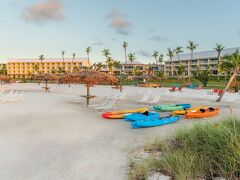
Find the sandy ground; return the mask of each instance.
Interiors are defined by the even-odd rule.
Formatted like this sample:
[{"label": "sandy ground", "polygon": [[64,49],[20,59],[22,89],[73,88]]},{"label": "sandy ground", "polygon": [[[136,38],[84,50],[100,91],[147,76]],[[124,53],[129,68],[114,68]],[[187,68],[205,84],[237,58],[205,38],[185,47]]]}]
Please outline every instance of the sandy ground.
[{"label": "sandy ground", "polygon": [[[177,123],[160,127],[144,129],[132,130],[130,124],[121,120],[105,120],[101,118],[99,114],[92,110],[85,107],[83,103],[72,102],[77,99],[77,95],[61,93],[44,93],[37,88],[30,90],[23,85],[11,87],[6,86],[5,89],[18,89],[24,91],[24,96],[21,101],[14,103],[0,103],[0,179],[9,180],[56,180],[77,180],[81,179],[88,180],[97,180],[127,179],[128,165],[128,157],[131,152],[143,145],[153,137],[159,137],[164,138],[171,135],[178,129],[190,126],[196,123],[210,121],[206,119],[200,120],[188,120],[182,119]],[[190,102],[194,105],[200,105],[205,104],[213,106],[219,105],[222,110],[221,115],[211,120],[216,121],[230,114],[229,105],[232,105],[236,114],[239,113],[239,107],[237,103],[217,103],[209,101],[192,100],[189,98],[170,98],[166,96],[162,98],[161,103],[167,103],[171,102],[175,103]],[[129,96],[118,105],[118,109],[123,109],[129,106],[136,107],[142,107],[142,105],[136,105],[135,99],[141,99],[139,95],[133,96]],[[100,96],[93,103],[103,100]],[[115,91],[106,87],[105,91]],[[136,87],[132,92],[136,92]],[[100,92],[100,89],[94,92]],[[101,90],[105,88],[101,87]]]}]

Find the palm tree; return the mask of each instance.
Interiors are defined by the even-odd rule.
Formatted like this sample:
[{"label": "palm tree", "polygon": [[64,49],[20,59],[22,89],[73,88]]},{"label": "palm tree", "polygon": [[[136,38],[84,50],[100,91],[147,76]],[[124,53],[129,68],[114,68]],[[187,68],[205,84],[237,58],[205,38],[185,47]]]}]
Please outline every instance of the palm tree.
[{"label": "palm tree", "polygon": [[218,81],[220,77],[219,76],[219,67],[221,59],[221,53],[225,47],[221,44],[217,43],[215,48],[213,48],[217,51],[218,55],[217,57],[218,59],[218,66],[217,64],[218,68]]},{"label": "palm tree", "polygon": [[128,43],[124,41],[123,40],[123,45],[125,56],[125,61],[127,64],[127,51]]},{"label": "palm tree", "polygon": [[154,51],[153,55],[152,55],[155,59],[156,64],[158,64],[157,57],[158,59],[159,52],[158,51]]},{"label": "palm tree", "polygon": [[109,74],[113,74],[113,67],[114,69],[115,59],[114,61],[112,57],[108,57],[105,63],[107,64],[109,70]]},{"label": "palm tree", "polygon": [[131,63],[132,64],[134,60],[136,60],[137,59],[135,55],[135,53],[129,53],[128,56],[128,58]]},{"label": "palm tree", "polygon": [[235,78],[239,75],[240,71],[240,55],[239,50],[235,50],[237,51],[233,54],[232,55],[228,55],[222,58],[222,60],[220,64],[220,69],[224,69],[226,72],[230,72],[232,75],[229,80],[224,90],[224,91],[217,100],[217,102],[220,102],[225,93],[229,88]]},{"label": "palm tree", "polygon": [[64,58],[65,54],[65,51],[61,51],[62,55],[62,57],[63,63],[65,60],[65,56]]},{"label": "palm tree", "polygon": [[164,61],[163,57],[164,59],[164,55],[163,54],[159,54],[159,56],[157,60],[157,63],[163,63]]},{"label": "palm tree", "polygon": [[0,66],[0,74],[8,75],[7,74],[7,67],[6,66],[2,66],[1,68]]},{"label": "palm tree", "polygon": [[115,67],[113,68],[120,69],[121,69],[122,65],[120,61],[115,60],[113,66]]},{"label": "palm tree", "polygon": [[90,68],[90,60],[89,56],[90,58],[90,53],[92,50],[90,46],[86,48],[86,51],[88,59],[88,65]]},{"label": "palm tree", "polygon": [[181,65],[180,54],[181,53],[185,52],[182,50],[184,48],[179,46],[178,47],[177,46],[175,50],[174,50],[178,57],[179,62]]},{"label": "palm tree", "polygon": [[181,77],[181,78],[184,83],[185,79],[185,66],[181,64],[180,64],[178,68],[178,72]]},{"label": "palm tree", "polygon": [[[173,70],[174,70],[176,74],[178,79],[180,79],[177,71],[174,63],[173,62],[174,52],[175,51],[171,50],[171,48],[168,48],[168,52],[167,55],[169,58],[171,62]],[[173,72],[172,75],[173,77]]]},{"label": "palm tree", "polygon": [[[193,54],[194,50],[196,50],[198,46],[198,44],[196,44],[192,41],[187,42],[190,44],[187,46],[187,49],[189,49],[191,53],[191,63],[193,59]],[[190,72],[190,63],[188,63],[188,69],[189,83],[191,81]]]},{"label": "palm tree", "polygon": [[76,55],[76,53],[73,53],[72,60],[72,64],[74,62]]},{"label": "palm tree", "polygon": [[135,77],[142,74],[141,69],[140,71],[139,67],[134,67],[131,73],[134,77]]},{"label": "palm tree", "polygon": [[41,62],[41,71],[40,74],[43,70],[43,60],[45,59],[44,55],[40,55],[39,58],[39,59]]},{"label": "palm tree", "polygon": [[153,67],[151,63],[149,63],[146,70],[148,75],[154,74],[153,73]]},{"label": "palm tree", "polygon": [[95,65],[96,71],[100,71],[102,68],[103,67],[104,67],[103,63],[101,62],[99,62]]},{"label": "palm tree", "polygon": [[111,54],[109,49],[105,49],[102,51],[103,55],[103,57],[104,55],[107,61],[108,58]]}]

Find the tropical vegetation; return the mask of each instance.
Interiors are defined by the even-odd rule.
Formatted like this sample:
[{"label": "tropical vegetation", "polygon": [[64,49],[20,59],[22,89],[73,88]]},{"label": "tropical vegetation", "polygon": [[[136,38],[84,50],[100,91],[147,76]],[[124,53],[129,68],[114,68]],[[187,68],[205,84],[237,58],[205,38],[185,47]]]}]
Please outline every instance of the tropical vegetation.
[{"label": "tropical vegetation", "polygon": [[212,179],[216,178],[235,179],[240,179],[240,121],[233,118],[227,118],[226,120],[215,123],[211,123],[195,125],[193,128],[188,129],[186,128],[179,131],[177,133],[174,137],[163,141],[158,139],[151,143],[148,143],[144,148],[144,152],[149,154],[146,158],[141,161],[132,160],[130,164],[130,179],[147,179],[148,175],[155,172],[159,172],[165,175],[169,176],[173,179],[183,180],[188,179]]}]

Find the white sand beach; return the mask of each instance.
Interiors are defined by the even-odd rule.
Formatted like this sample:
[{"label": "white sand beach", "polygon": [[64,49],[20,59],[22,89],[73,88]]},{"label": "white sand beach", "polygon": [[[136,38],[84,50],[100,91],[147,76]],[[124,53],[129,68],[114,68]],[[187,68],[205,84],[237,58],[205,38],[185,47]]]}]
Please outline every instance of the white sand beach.
[{"label": "white sand beach", "polygon": [[[72,85],[69,89],[67,85],[51,85],[50,93],[44,93],[41,87],[37,84],[15,84],[9,85],[8,84],[0,86],[0,88],[6,92],[12,90],[24,91],[22,99],[16,102],[0,102],[0,179],[9,180],[15,179],[18,180],[48,180],[52,179],[63,180],[77,180],[82,179],[86,180],[101,179],[105,180],[118,179],[126,179],[128,168],[128,157],[131,152],[143,145],[151,138],[156,136],[162,138],[169,136],[178,129],[191,126],[196,123],[212,122],[217,121],[230,114],[229,105],[237,115],[240,111],[239,94],[227,94],[223,102],[219,103],[214,102],[214,95],[207,95],[209,90],[197,90],[183,89],[183,92],[175,93],[167,93],[169,88],[161,88],[151,89],[151,97],[159,93],[161,97],[159,104],[166,103],[190,103],[194,106],[205,105],[222,108],[219,116],[207,119],[187,120],[183,118],[177,123],[159,127],[133,130],[128,122],[121,120],[105,120],[94,110],[85,106],[85,101],[81,102],[79,96],[85,94],[85,87],[82,85]],[[146,105],[139,104],[135,101],[142,98],[149,89],[133,87],[124,87],[124,92],[127,92],[126,96],[116,107],[118,110],[131,108],[144,107]],[[92,104],[103,102],[105,96],[113,95],[119,92],[108,86],[97,86],[91,89],[91,94],[99,97],[91,101]]]}]

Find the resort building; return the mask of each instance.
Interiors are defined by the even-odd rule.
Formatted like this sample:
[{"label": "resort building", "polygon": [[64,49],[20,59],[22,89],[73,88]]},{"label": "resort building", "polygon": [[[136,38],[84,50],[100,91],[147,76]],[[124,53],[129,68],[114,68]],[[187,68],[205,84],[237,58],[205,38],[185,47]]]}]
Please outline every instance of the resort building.
[{"label": "resort building", "polygon": [[[218,71],[218,54],[216,50],[211,50],[213,51],[194,52],[193,54],[193,58],[191,58],[191,53],[185,54],[180,54],[178,58],[177,54],[173,59],[173,63],[169,60],[165,61],[165,72],[164,70],[165,75],[170,76],[176,76],[174,69],[173,64],[175,65],[176,69],[181,65],[185,66],[185,75],[188,76],[193,76],[193,74],[197,69],[201,70],[205,70],[209,69],[210,70],[212,75],[217,75],[221,73],[219,72]],[[221,53],[221,57],[232,54],[238,49],[240,50],[240,48],[231,48],[227,49],[224,49]]]},{"label": "resort building", "polygon": [[72,72],[75,70],[82,69],[80,68],[88,66],[87,67],[91,65],[91,61],[90,64],[87,58],[78,58],[74,59],[70,58],[65,58],[64,61],[60,58],[47,58],[41,61],[42,60],[36,59],[29,59],[25,58],[23,59],[9,59],[7,62],[7,69],[8,75],[12,78],[27,78],[31,77],[32,74],[41,73],[51,73],[53,74],[63,72]]},{"label": "resort building", "polygon": [[[138,71],[143,73],[144,74],[148,73],[150,65],[149,64],[145,64],[138,61],[132,61],[134,62],[127,61],[122,64],[122,68],[123,73],[127,74],[131,74],[133,71],[133,70],[137,69]],[[151,65],[152,70],[151,70],[150,74],[151,74],[155,71],[162,71],[164,70],[164,66],[163,64],[159,65],[154,64],[156,65]],[[108,73],[109,71],[109,69],[107,65],[104,65],[101,70],[101,72],[105,72]],[[121,69],[121,68],[113,68],[113,73],[118,74],[120,73]]]}]

